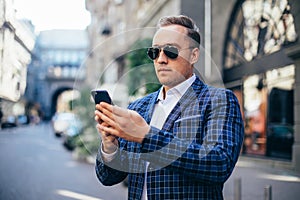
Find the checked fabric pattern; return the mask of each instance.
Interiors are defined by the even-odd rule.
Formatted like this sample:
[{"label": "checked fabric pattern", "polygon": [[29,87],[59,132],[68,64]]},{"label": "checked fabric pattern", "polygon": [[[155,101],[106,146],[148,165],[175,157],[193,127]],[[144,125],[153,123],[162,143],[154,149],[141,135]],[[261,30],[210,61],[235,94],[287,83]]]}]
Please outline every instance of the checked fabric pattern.
[{"label": "checked fabric pattern", "polygon": [[[125,179],[127,175],[129,179],[128,194],[128,199],[141,199],[145,174],[145,165],[146,161],[150,162],[147,171],[147,189],[148,199],[223,199],[223,184],[231,174],[239,156],[243,140],[244,131],[242,118],[237,100],[233,93],[229,90],[211,87],[205,84],[197,77],[193,84],[182,97],[167,118],[162,130],[152,127],[141,145],[139,144],[119,139],[119,151],[115,159],[108,164],[103,161],[99,151],[96,161],[96,173],[99,180],[105,185],[112,185],[120,182]],[[136,111],[150,124],[152,112],[157,99],[158,91],[131,103],[128,108]]]}]

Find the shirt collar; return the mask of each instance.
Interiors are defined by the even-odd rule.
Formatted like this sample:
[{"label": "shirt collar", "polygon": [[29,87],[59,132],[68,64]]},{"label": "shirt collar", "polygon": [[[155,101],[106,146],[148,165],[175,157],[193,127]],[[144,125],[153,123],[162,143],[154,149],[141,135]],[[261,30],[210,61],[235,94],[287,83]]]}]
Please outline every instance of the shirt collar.
[{"label": "shirt collar", "polygon": [[[196,77],[194,73],[191,77],[174,87],[168,90],[166,94],[166,98],[169,95],[174,94],[177,96],[175,97],[181,98],[183,95],[196,79]],[[157,100],[161,101],[165,100],[163,98],[163,88],[162,86],[159,92],[159,96],[158,94]]]}]

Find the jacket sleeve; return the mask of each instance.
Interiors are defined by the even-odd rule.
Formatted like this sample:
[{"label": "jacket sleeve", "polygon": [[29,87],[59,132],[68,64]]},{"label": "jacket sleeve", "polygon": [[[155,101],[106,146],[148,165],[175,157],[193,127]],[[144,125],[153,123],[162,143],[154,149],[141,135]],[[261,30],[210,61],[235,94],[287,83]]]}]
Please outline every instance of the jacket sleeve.
[{"label": "jacket sleeve", "polygon": [[103,160],[101,153],[100,147],[97,155],[95,169],[97,177],[102,184],[106,186],[109,186],[117,184],[123,181],[127,176],[126,170],[122,170],[120,163],[120,159],[119,153],[111,162],[107,163]]},{"label": "jacket sleeve", "polygon": [[[188,108],[190,115],[183,116],[175,121],[172,131],[165,131],[152,127],[144,140],[142,145],[143,159],[150,161],[153,170],[164,167],[168,167],[201,182],[224,183],[230,175],[238,158],[243,140],[244,128],[241,114],[237,99],[231,91],[222,89],[222,92],[217,92],[213,95],[209,97],[207,101],[200,101],[196,104]],[[200,112],[193,112],[196,108]]]}]

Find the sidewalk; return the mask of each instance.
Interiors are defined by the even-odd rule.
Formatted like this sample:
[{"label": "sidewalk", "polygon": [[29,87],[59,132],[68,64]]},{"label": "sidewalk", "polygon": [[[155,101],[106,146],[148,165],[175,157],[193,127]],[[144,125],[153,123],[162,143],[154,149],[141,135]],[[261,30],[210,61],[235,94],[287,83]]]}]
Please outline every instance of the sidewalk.
[{"label": "sidewalk", "polygon": [[272,200],[295,200],[299,199],[300,195],[300,173],[292,170],[291,163],[287,161],[250,157],[245,156],[241,156],[239,160],[233,173],[224,186],[224,196],[225,200],[235,200],[234,197],[237,182],[240,180],[241,191],[241,200],[265,200],[265,194],[264,194],[266,186],[271,186],[271,192]]},{"label": "sidewalk", "polygon": [[[296,172],[292,170],[291,162],[282,160],[278,160],[267,158],[259,158],[244,156],[240,156],[239,160],[231,176],[227,181],[224,186],[223,194],[225,200],[265,200],[265,187],[271,186],[271,192],[272,200],[296,200],[300,199],[300,173]],[[235,194],[236,184],[237,180],[240,180],[241,194],[241,199],[235,199]],[[95,159],[91,157],[85,161],[91,164],[94,164]]]}]

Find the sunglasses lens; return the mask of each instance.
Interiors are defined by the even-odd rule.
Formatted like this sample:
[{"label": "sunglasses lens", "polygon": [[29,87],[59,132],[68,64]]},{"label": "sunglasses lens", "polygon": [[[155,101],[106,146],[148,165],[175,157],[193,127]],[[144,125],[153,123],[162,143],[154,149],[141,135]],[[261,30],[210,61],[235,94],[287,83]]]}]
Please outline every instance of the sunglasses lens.
[{"label": "sunglasses lens", "polygon": [[178,56],[179,51],[178,50],[176,47],[172,46],[166,46],[163,50],[165,55],[170,58],[173,59],[177,58]]},{"label": "sunglasses lens", "polygon": [[[174,59],[178,57],[179,50],[176,47],[172,46],[165,46],[163,49],[164,54],[169,58],[172,59]],[[147,53],[148,57],[153,60],[156,60],[154,59],[158,58],[160,51],[160,49],[156,47],[150,47],[149,49],[148,47]]]},{"label": "sunglasses lens", "polygon": [[159,53],[160,50],[157,48],[150,47],[149,49],[148,47],[147,53],[148,57],[153,60],[154,60],[158,57]]}]

